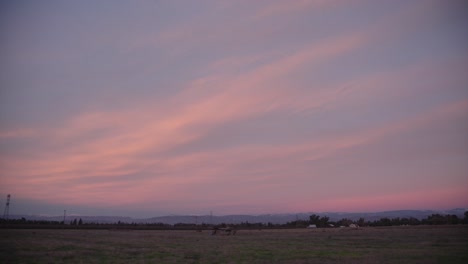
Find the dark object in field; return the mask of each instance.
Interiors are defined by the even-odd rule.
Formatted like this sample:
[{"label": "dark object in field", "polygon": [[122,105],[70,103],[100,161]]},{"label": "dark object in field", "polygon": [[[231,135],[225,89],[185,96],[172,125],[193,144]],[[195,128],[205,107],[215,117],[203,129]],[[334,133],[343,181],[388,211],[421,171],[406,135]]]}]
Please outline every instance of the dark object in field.
[{"label": "dark object in field", "polygon": [[221,235],[235,235],[237,231],[237,230],[227,227],[225,228],[214,228],[211,234],[212,235],[220,234]]}]

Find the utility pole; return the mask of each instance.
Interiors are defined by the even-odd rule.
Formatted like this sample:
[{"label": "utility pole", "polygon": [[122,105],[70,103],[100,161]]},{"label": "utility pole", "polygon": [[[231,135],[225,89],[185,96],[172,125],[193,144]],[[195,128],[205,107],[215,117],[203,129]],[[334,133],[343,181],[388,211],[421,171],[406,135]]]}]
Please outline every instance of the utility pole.
[{"label": "utility pole", "polygon": [[66,211],[65,209],[64,211],[63,224],[65,225]]},{"label": "utility pole", "polygon": [[8,220],[9,216],[9,211],[10,199],[11,195],[9,193],[7,196],[6,206],[5,207],[4,214],[3,218],[7,220]]}]

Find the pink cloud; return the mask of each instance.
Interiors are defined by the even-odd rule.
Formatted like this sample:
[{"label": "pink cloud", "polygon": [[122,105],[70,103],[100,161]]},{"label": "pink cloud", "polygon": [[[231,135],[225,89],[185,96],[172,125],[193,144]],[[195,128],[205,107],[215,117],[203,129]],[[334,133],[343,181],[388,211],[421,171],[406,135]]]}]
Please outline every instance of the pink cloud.
[{"label": "pink cloud", "polygon": [[396,210],[413,209],[417,208],[422,209],[450,209],[457,205],[464,205],[468,200],[468,196],[466,193],[466,189],[468,186],[462,186],[443,189],[419,190],[414,190],[407,192],[382,194],[368,195],[361,195],[354,197],[345,197],[334,199],[321,198],[319,203],[314,203],[310,206],[315,210],[324,211],[342,211],[346,212],[359,211],[375,211]]},{"label": "pink cloud", "polygon": [[[145,166],[157,166],[166,171],[168,176],[143,181],[142,187],[128,191],[138,190],[138,199],[144,200],[152,194],[144,189],[148,186],[172,186],[176,189],[185,184],[206,184],[217,181],[216,177],[224,171],[233,171],[247,161],[260,162],[270,167],[259,169],[260,174],[271,171],[287,169],[291,164],[279,162],[271,164],[271,161],[291,160],[316,160],[332,155],[338,151],[383,139],[387,136],[416,128],[448,116],[467,114],[468,104],[464,101],[444,106],[421,116],[413,117],[395,124],[389,124],[382,127],[344,137],[323,139],[295,145],[271,146],[252,146],[171,158],[160,157],[155,160],[142,159],[132,156],[154,148],[162,153],[164,149],[169,149],[179,142],[183,142],[184,129],[188,126],[200,123],[211,124],[254,114],[248,107],[221,113],[214,112],[224,106],[234,96],[228,96],[221,94],[204,100],[195,107],[175,110],[177,120],[172,116],[155,123],[139,123],[149,119],[143,118],[135,118],[130,114],[113,113],[81,116],[74,120],[59,134],[61,139],[74,137],[91,130],[110,126],[115,135],[115,129],[122,129],[116,136],[109,139],[101,138],[81,146],[75,146],[71,152],[53,154],[46,160],[14,161],[5,167],[8,172],[21,177],[5,183],[11,185],[21,182],[26,184],[43,185],[47,185],[74,179],[99,175],[109,177],[135,172]],[[55,194],[44,195],[48,190],[41,191],[41,195],[55,199],[64,195],[69,196],[74,193],[89,194],[91,200],[96,189],[103,187],[102,183],[88,183],[74,187],[77,191],[59,195]],[[188,168],[195,168],[190,175],[175,178],[177,174],[182,175]],[[261,176],[250,180],[254,181],[267,181],[273,178]],[[258,103],[262,101],[254,97],[245,100],[253,100],[250,104]],[[155,140],[151,137],[156,133],[164,139]],[[39,194],[31,189],[26,192],[33,196]],[[166,193],[159,198],[170,198],[170,193]],[[252,75],[255,83],[262,82],[257,80],[257,75]],[[271,186],[279,183],[267,182],[265,186]],[[197,164],[203,165],[208,168],[197,168]],[[269,76],[267,71],[260,71],[265,76]],[[273,66],[272,74],[277,73]],[[120,196],[114,196],[117,202]],[[248,83],[248,78],[241,81]],[[105,195],[101,192],[95,195]],[[257,184],[255,188],[262,188]],[[199,89],[204,89],[203,84]],[[226,179],[218,179],[222,182]]]},{"label": "pink cloud", "polygon": [[0,139],[7,139],[22,138],[34,136],[37,132],[30,128],[19,128],[21,129],[16,129],[0,131]]},{"label": "pink cloud", "polygon": [[[402,205],[405,199],[412,201],[415,206],[426,195],[422,191],[413,195],[405,193],[359,196],[354,193],[351,198],[345,197],[327,200],[323,193],[316,197],[295,190],[302,185],[312,184],[324,177],[313,172],[319,162],[333,159],[345,152],[383,142],[389,138],[429,128],[445,119],[465,118],[468,112],[468,103],[464,100],[444,104],[440,102],[403,117],[372,124],[367,127],[347,128],[341,133],[331,134],[317,132],[311,136],[291,137],[282,143],[229,146],[174,154],[178,148],[210,136],[210,132],[225,124],[257,119],[272,113],[289,113],[293,115],[302,115],[304,122],[311,122],[310,131],[314,130],[315,114],[358,111],[380,103],[397,107],[399,99],[417,97],[422,92],[440,91],[442,86],[457,87],[467,82],[463,71],[467,59],[442,65],[424,62],[387,72],[372,73],[342,81],[332,80],[322,81],[291,79],[292,75],[306,68],[311,72],[330,62],[376,44],[386,38],[386,29],[394,29],[393,36],[408,34],[413,29],[399,28],[400,23],[384,18],[375,26],[330,37],[319,41],[313,40],[294,51],[266,52],[253,56],[232,54],[208,63],[203,71],[208,74],[182,84],[184,89],[169,98],[142,99],[137,107],[110,111],[86,111],[55,126],[21,130],[6,130],[0,133],[0,139],[5,140],[28,137],[39,142],[40,147],[28,146],[23,147],[27,155],[4,153],[0,162],[2,172],[12,176],[2,179],[3,190],[10,190],[29,198],[41,197],[48,201],[61,200],[83,205],[98,200],[100,204],[141,203],[152,199],[167,200],[183,203],[182,198],[174,196],[174,192],[183,192],[186,199],[236,207],[246,206],[246,200],[252,201],[252,208],[264,207],[303,210],[313,205],[322,208],[343,208],[340,204],[356,208],[377,208],[379,204]],[[223,25],[201,26],[193,28],[185,24],[162,33],[135,39],[136,49],[146,45],[170,46],[180,41],[188,47],[192,45],[214,45],[230,34]],[[298,1],[293,3],[275,2],[254,14],[260,17],[277,16],[336,4],[330,1]],[[447,205],[455,198],[467,201],[458,188],[454,196],[445,191],[439,193],[445,197],[439,206]],[[429,90],[406,84],[415,79],[427,79]],[[239,39],[262,41],[252,30],[238,35]],[[212,202],[208,189],[227,197],[221,202]],[[283,192],[290,195],[274,206],[267,202]],[[403,12],[401,17],[405,18],[417,11],[412,9],[407,13]],[[230,24],[228,28],[244,27]],[[373,203],[364,203],[368,199],[373,199]],[[218,186],[229,186],[226,190]]]},{"label": "pink cloud", "polygon": [[[222,107],[231,96],[210,98],[192,111],[184,109],[178,112],[179,119],[168,118],[161,123],[141,125],[140,121],[146,118],[133,120],[131,115],[112,114],[87,115],[71,121],[69,127],[58,134],[72,137],[79,135],[79,131],[87,131],[111,124],[114,128],[123,129],[116,138],[106,139],[100,138],[93,142],[74,147],[73,151],[69,152],[53,154],[46,160],[14,161],[5,166],[7,171],[16,175],[23,175],[9,184],[18,183],[17,179],[24,183],[48,184],[97,175],[109,177],[136,172],[142,167],[157,166],[168,173],[167,177],[158,177],[149,184],[181,187],[177,185],[193,183],[201,184],[216,180],[216,175],[220,175],[224,171],[233,171],[247,161],[264,162],[268,168],[259,169],[259,173],[277,170],[286,169],[290,164],[281,163],[267,164],[273,160],[279,161],[290,158],[302,160],[315,160],[330,156],[339,151],[383,139],[387,136],[416,128],[447,116],[466,114],[468,105],[465,101],[455,103],[435,110],[420,116],[413,117],[395,124],[389,124],[376,129],[352,134],[346,137],[332,137],[295,145],[271,146],[252,146],[171,158],[160,157],[152,160],[132,156],[154,148],[161,148],[160,153],[165,149],[170,149],[175,143],[184,141],[179,136],[184,134],[184,128],[189,124],[223,122],[243,115],[247,116],[252,114],[248,108],[240,109],[248,112],[243,114],[235,111],[223,113],[213,113],[217,107]],[[191,167],[196,169],[190,176],[174,177],[174,175],[183,174],[184,170]],[[80,186],[80,192],[86,193],[86,186],[90,187],[89,192],[93,192],[93,183]],[[163,139],[159,140],[152,140],[153,133],[162,135]],[[260,176],[257,180],[263,181],[271,179],[271,177]],[[196,168],[197,163],[208,167],[208,169]],[[117,120],[116,116],[124,117],[118,122],[111,120]],[[66,134],[67,130],[72,131],[70,135]],[[209,165],[215,161],[217,165]]]}]

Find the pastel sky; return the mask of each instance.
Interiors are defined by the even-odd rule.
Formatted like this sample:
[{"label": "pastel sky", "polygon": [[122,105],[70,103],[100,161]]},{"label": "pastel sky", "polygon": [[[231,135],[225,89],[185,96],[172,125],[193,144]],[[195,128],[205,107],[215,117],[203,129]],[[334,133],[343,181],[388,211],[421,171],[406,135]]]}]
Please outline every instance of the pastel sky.
[{"label": "pastel sky", "polygon": [[114,0],[46,1],[25,0],[0,2],[0,201],[3,210],[7,193],[12,195],[10,213],[61,215],[65,209],[71,214],[148,217],[169,214],[248,214],[339,211],[378,211],[400,209],[449,209],[468,206],[468,21],[466,1],[399,0],[310,0],[122,1]]}]

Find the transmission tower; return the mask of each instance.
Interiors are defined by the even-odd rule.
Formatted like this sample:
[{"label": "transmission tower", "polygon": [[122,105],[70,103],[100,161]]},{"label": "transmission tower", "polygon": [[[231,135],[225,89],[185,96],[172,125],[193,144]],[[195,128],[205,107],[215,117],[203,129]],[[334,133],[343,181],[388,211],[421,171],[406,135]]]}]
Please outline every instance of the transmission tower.
[{"label": "transmission tower", "polygon": [[9,217],[9,209],[10,199],[11,195],[9,193],[7,196],[6,206],[5,207],[4,214],[3,218],[6,219],[10,218]]}]

